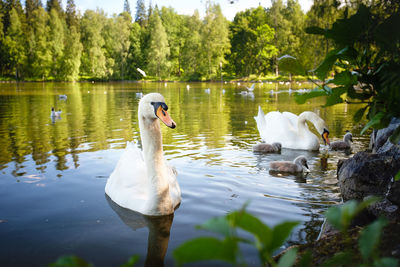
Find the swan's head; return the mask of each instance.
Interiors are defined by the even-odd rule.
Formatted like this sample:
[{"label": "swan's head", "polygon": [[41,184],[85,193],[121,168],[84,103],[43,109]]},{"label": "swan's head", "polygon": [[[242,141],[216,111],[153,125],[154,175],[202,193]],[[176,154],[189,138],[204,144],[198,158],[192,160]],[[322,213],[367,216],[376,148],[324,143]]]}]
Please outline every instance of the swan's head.
[{"label": "swan's head", "polygon": [[346,142],[350,141],[353,142],[352,138],[352,134],[349,132],[347,132],[344,136],[344,141]]},{"label": "swan's head", "polygon": [[[301,113],[299,117],[300,118],[301,116],[303,119],[311,121],[314,125],[316,129],[319,133],[321,136],[323,140],[325,145],[327,144],[329,145],[330,144],[329,137],[329,132],[327,127],[325,121],[321,118],[315,113],[310,111],[306,111],[302,113]],[[299,118],[299,122],[299,124],[301,120]]]},{"label": "swan's head", "polygon": [[273,143],[272,144],[272,145],[274,149],[274,150],[279,151],[281,151],[281,147],[282,147],[281,143],[277,142]]},{"label": "swan's head", "polygon": [[330,145],[329,136],[329,131],[325,128],[324,127],[321,135],[325,145],[327,144]]},{"label": "swan's head", "polygon": [[151,93],[146,95],[140,100],[139,105],[139,116],[146,118],[144,119],[149,119],[154,120],[158,118],[167,126],[171,128],[175,128],[176,124],[169,115],[167,111],[168,107],[165,102],[164,98],[161,94],[157,93]]},{"label": "swan's head", "polygon": [[306,160],[305,156],[301,156],[303,155],[299,156],[293,161],[296,164],[298,164],[307,168],[308,171],[309,168],[307,162],[307,158]]}]

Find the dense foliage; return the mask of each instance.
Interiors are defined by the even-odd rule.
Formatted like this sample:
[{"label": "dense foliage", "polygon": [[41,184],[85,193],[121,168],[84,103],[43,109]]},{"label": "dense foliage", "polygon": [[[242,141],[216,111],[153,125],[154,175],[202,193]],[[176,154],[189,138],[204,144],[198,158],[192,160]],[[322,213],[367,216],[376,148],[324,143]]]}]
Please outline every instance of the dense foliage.
[{"label": "dense foliage", "polygon": [[[297,95],[297,101],[302,104],[310,98],[320,96],[326,96],[326,106],[344,102],[350,103],[354,101],[366,103],[354,116],[355,121],[360,121],[366,112],[368,121],[362,132],[369,128],[380,129],[387,127],[393,117],[400,117],[400,66],[400,32],[398,28],[400,22],[399,3],[388,10],[378,9],[374,6],[368,7],[361,5],[355,14],[336,21],[331,28],[325,29],[318,27],[307,28],[307,33],[321,35],[333,41],[333,47],[319,66],[308,73],[300,62],[291,56],[282,56],[280,66],[291,73],[306,75],[311,72],[323,83],[309,93]],[[396,144],[400,142],[400,127],[398,127],[389,139]]]},{"label": "dense foliage", "polygon": [[[324,1],[315,0],[311,10],[305,15],[301,9],[298,0],[273,0],[270,8],[257,7],[237,13],[233,21],[229,22],[223,15],[220,6],[210,1],[205,1],[205,15],[202,19],[196,10],[193,15],[179,15],[172,7],[145,6],[145,1],[137,0],[133,20],[128,0],[121,7],[122,13],[109,16],[101,9],[87,10],[82,14],[77,10],[73,0],[68,0],[64,11],[60,0],[49,0],[42,4],[41,0],[26,0],[24,7],[19,0],[1,0],[0,5],[0,77],[22,80],[62,80],[73,81],[81,79],[91,79],[118,80],[143,78],[136,68],[144,70],[151,79],[184,79],[188,80],[219,79],[223,76],[228,77],[244,77],[253,74],[260,76],[279,73],[277,58],[285,54],[295,55],[306,68],[315,68],[332,46],[331,42],[322,37],[315,38],[305,34],[304,29],[307,26],[329,27],[337,17],[343,16],[344,8],[339,6],[339,1],[334,0]],[[348,1],[352,8],[356,1]]]}]

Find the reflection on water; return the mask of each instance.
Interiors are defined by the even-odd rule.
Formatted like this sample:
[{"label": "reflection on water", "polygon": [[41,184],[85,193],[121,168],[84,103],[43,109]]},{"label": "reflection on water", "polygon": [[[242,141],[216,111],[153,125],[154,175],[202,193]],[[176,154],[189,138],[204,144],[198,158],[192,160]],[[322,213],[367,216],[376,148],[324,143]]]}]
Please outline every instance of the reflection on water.
[{"label": "reflection on water", "polygon": [[[115,266],[121,264],[134,254],[140,255],[142,265],[147,261],[164,258],[165,265],[173,265],[172,250],[183,242],[206,233],[194,230],[195,226],[211,218],[240,208],[249,200],[248,210],[270,226],[275,225],[285,220],[297,220],[303,222],[290,237],[288,244],[299,243],[316,239],[324,212],[330,206],[340,201],[336,176],[337,160],[351,156],[343,152],[329,151],[322,147],[318,153],[283,149],[281,154],[254,154],[251,147],[260,140],[254,118],[260,105],[265,113],[277,110],[298,114],[306,110],[314,111],[327,122],[332,140],[342,140],[346,129],[353,133],[353,153],[364,149],[369,138],[359,135],[362,125],[352,123],[352,116],[360,106],[343,103],[332,107],[322,108],[323,99],[312,99],[304,105],[295,104],[294,93],[309,90],[311,85],[303,84],[256,83],[252,92],[247,91],[251,84],[225,83],[168,83],[167,88],[161,83],[122,83],[0,83],[0,211],[0,257],[6,265],[44,266],[62,254],[74,254],[82,256],[97,266]],[[142,95],[154,91],[163,94],[169,107],[170,114],[178,126],[174,131],[163,126],[163,143],[167,160],[176,167],[182,192],[182,203],[170,223],[144,220],[146,227],[131,231],[131,220],[118,212],[114,213],[104,196],[104,187],[128,140],[140,139],[137,118],[137,106]],[[311,172],[302,177],[288,176],[274,176],[269,173],[269,162],[277,160],[292,160],[301,154],[306,156]],[[245,256],[250,263],[257,259],[257,253],[246,247]],[[61,117],[53,120],[50,115],[51,107],[62,111]],[[155,242],[161,247],[147,247]],[[150,250],[160,256],[151,256]]]},{"label": "reflection on water", "polygon": [[164,266],[164,258],[167,251],[170,234],[170,231],[173,220],[174,214],[163,216],[146,216],[141,214],[121,207],[110,199],[106,194],[105,196],[107,201],[110,206],[124,223],[133,230],[137,230],[138,228],[147,227],[149,230],[147,250],[147,254],[145,262],[145,266],[151,267],[154,266]]}]

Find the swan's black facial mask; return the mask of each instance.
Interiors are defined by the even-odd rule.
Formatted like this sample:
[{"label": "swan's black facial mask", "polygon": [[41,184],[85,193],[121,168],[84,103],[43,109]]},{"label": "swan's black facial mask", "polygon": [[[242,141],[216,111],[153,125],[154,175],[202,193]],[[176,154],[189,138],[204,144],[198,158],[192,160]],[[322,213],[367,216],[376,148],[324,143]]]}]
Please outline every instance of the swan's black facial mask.
[{"label": "swan's black facial mask", "polygon": [[153,105],[155,115],[167,126],[171,128],[175,128],[176,126],[176,124],[169,115],[167,111],[168,110],[168,106],[163,102],[151,102],[151,105]]},{"label": "swan's black facial mask", "polygon": [[324,130],[322,134],[323,135],[321,135],[325,145],[328,144],[329,146],[330,142],[328,136],[329,136],[329,132],[328,130],[324,128]]}]

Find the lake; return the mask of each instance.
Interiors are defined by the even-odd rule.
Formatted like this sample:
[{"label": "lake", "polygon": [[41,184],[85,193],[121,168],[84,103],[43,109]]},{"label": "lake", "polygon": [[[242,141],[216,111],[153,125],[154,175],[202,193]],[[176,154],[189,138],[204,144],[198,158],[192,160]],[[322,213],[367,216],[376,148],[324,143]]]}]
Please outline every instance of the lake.
[{"label": "lake", "polygon": [[[353,132],[353,153],[367,148],[369,137],[359,135],[363,125],[353,123],[352,116],[361,107],[356,104],[341,104],[323,109],[324,98],[315,98],[302,105],[295,104],[294,92],[313,87],[309,84],[256,83],[253,94],[242,93],[250,83],[154,83],[120,82],[116,83],[0,83],[0,257],[2,266],[45,266],[63,255],[77,255],[98,266],[120,266],[132,255],[140,255],[139,267],[144,264],[148,255],[147,263],[163,261],[167,267],[174,265],[173,250],[187,240],[213,234],[194,228],[207,220],[241,208],[248,202],[247,211],[257,216],[266,224],[273,226],[286,220],[301,221],[299,225],[291,235],[286,246],[316,240],[322,223],[324,211],[341,200],[337,185],[336,172],[337,160],[352,156],[341,152],[331,152],[321,146],[320,153],[283,149],[281,154],[256,154],[251,149],[260,139],[254,118],[260,105],[265,113],[276,110],[297,113],[308,110],[318,113],[328,124],[331,140],[341,140],[346,130]],[[173,216],[155,219],[147,218],[121,208],[107,198],[104,192],[106,181],[122,153],[127,141],[140,140],[137,111],[141,93],[158,92],[164,95],[171,117],[178,125],[174,130],[162,125],[165,158],[178,170],[178,179],[182,192],[182,203]],[[300,154],[306,155],[311,172],[304,177],[286,176],[269,175],[269,162],[273,160],[292,160]],[[258,266],[256,251],[249,246],[242,246],[245,258],[250,266]],[[52,120],[49,113],[52,107],[62,111],[60,119]],[[161,247],[168,247],[164,260]],[[59,99],[64,93],[68,98]]]}]

